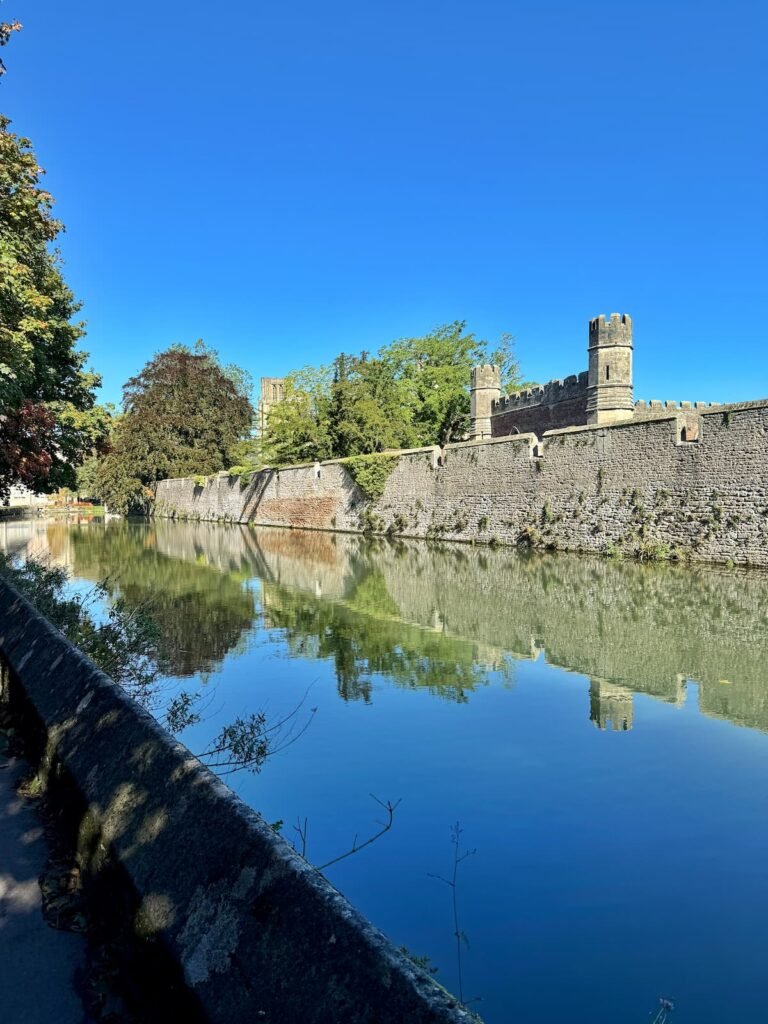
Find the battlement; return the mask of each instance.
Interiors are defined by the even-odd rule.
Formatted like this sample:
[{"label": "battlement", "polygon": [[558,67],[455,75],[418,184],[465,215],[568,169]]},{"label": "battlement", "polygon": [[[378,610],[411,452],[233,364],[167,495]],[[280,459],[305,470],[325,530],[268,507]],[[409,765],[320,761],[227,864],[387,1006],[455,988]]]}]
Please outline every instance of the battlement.
[{"label": "battlement", "polygon": [[714,403],[683,401],[669,401],[651,400],[647,402],[643,399],[634,403],[633,412],[633,418],[649,417],[666,413],[689,412],[694,411],[698,412],[711,411],[720,407],[720,403]]},{"label": "battlement", "polygon": [[581,398],[586,391],[589,374],[585,371],[577,375],[573,374],[563,379],[552,380],[542,385],[509,394],[501,397],[492,403],[492,416],[508,411],[545,405],[553,405],[565,401]]},{"label": "battlement", "polygon": [[483,364],[471,368],[471,389],[489,388],[499,390],[501,385],[501,371],[499,366],[494,364]]},{"label": "battlement", "polygon": [[608,319],[604,314],[589,321],[589,348],[600,346],[632,346],[632,318],[627,314],[612,313]]}]

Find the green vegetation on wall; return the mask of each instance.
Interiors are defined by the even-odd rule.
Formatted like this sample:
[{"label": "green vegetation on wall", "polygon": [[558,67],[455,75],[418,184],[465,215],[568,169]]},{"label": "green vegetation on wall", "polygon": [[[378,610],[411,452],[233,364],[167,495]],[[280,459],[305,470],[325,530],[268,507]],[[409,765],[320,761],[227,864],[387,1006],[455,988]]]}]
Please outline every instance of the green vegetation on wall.
[{"label": "green vegetation on wall", "polygon": [[350,472],[357,485],[369,501],[375,501],[382,497],[387,482],[396,464],[397,455],[392,453],[377,453],[373,454],[351,457],[344,460],[343,464]]}]

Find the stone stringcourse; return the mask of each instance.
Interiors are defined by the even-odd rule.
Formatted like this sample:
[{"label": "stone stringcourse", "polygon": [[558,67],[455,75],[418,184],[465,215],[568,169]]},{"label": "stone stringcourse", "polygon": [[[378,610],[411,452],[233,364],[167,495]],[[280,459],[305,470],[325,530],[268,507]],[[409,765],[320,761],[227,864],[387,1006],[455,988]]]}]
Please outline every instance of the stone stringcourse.
[{"label": "stone stringcourse", "polygon": [[163,943],[199,1004],[203,1019],[214,1024],[260,1020],[294,1024],[403,1024],[467,1024],[477,1020],[428,975],[395,948],[315,869],[267,824],[116,685],[85,658],[8,583],[0,579],[0,649],[6,698],[30,710],[45,733],[47,771],[66,774],[86,809],[79,827],[83,867],[95,867],[108,850],[128,878],[139,904],[135,927],[141,935]]}]

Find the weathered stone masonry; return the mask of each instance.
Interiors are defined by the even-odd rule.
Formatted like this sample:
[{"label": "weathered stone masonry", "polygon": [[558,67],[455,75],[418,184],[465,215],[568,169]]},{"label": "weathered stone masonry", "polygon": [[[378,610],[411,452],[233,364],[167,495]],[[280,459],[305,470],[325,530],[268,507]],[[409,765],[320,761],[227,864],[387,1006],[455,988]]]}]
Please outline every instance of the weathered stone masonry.
[{"label": "weathered stone masonry", "polygon": [[530,543],[535,546],[597,552],[623,551],[653,557],[678,551],[698,560],[768,566],[768,400],[695,413],[695,433],[687,410],[643,411],[646,418],[602,425],[574,427],[545,434],[542,440],[532,433],[398,453],[381,500],[368,502],[344,464],[338,461],[257,473],[243,489],[238,479],[219,475],[200,488],[191,479],[162,481],[158,487],[155,515],[333,530],[388,532],[408,536],[488,543]]},{"label": "weathered stone masonry", "polygon": [[[633,328],[631,316],[614,313],[608,317],[601,315],[590,320],[588,335],[588,371],[501,396],[501,369],[494,365],[477,366],[472,370],[470,392],[471,396],[470,437],[474,439],[505,436],[516,433],[532,432],[541,437],[545,431],[583,425],[604,425],[652,417],[664,411],[678,411],[677,402],[643,401],[633,402]],[[705,403],[681,402],[679,409],[689,413],[689,440],[695,439],[696,413],[714,407]]]}]

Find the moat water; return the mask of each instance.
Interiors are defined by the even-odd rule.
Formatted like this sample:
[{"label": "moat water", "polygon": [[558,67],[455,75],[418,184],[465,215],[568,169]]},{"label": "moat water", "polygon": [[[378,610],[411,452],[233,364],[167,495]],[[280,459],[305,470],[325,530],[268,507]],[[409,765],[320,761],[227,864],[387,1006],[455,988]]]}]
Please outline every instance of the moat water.
[{"label": "moat water", "polygon": [[0,524],[0,539],[7,550],[45,554],[69,568],[79,588],[109,576],[111,594],[150,608],[171,655],[164,692],[202,691],[205,719],[180,737],[196,752],[229,720],[264,708],[270,719],[317,708],[307,732],[254,775],[235,774],[226,781],[291,840],[306,818],[308,859],[323,864],[375,830],[382,811],[370,798],[400,800],[392,830],[373,845],[327,870],[328,877],[397,945],[430,959],[440,981],[455,992],[459,986],[450,889],[432,876],[451,873],[451,826],[460,822],[462,849],[476,850],[458,868],[464,995],[488,1023],[643,1022],[660,994],[676,999],[675,1021],[761,1023],[768,1013],[768,576],[716,569],[641,565],[558,555],[525,557],[511,551],[416,543],[371,542],[350,536],[162,521],[71,526],[48,522]]}]

